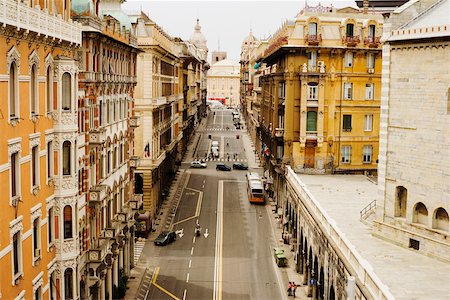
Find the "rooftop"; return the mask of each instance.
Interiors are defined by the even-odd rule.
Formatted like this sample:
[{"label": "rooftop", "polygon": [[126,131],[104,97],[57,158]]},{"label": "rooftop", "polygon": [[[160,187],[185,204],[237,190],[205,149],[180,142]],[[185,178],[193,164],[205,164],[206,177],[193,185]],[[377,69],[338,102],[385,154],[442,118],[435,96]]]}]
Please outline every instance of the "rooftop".
[{"label": "rooftop", "polygon": [[316,204],[318,209],[333,222],[338,229],[355,248],[362,258],[366,260],[380,280],[390,291],[396,299],[449,299],[450,291],[450,264],[422,255],[372,236],[370,226],[360,221],[360,211],[373,200],[382,201],[378,197],[378,187],[362,175],[312,175],[296,174],[296,178],[299,188],[303,184],[307,192],[311,196],[312,202]]}]

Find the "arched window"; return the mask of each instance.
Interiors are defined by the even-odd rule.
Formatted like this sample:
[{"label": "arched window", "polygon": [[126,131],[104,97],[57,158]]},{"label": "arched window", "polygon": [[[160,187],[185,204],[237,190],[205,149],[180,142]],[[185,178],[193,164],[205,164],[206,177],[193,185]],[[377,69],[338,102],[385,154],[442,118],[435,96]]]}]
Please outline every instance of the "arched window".
[{"label": "arched window", "polygon": [[449,216],[447,212],[444,208],[440,207],[436,209],[433,216],[433,228],[445,231],[448,231],[449,229]]},{"label": "arched window", "polygon": [[317,36],[317,23],[313,22],[312,22],[308,24],[308,35],[311,37]]},{"label": "arched window", "polygon": [[425,225],[428,225],[428,211],[425,205],[421,202],[420,202],[415,205],[413,215],[413,223],[417,223]]},{"label": "arched window", "polygon": [[317,131],[317,112],[315,111],[308,111],[307,114],[307,122],[306,131]]},{"label": "arched window", "polygon": [[65,298],[66,300],[73,299],[73,270],[70,268],[69,268],[65,270],[64,275],[64,284]]},{"label": "arched window", "polygon": [[62,109],[67,111],[71,110],[71,75],[67,72],[65,72],[62,77]]},{"label": "arched window", "polygon": [[36,66],[35,64],[31,67],[30,90],[30,102],[31,115],[35,115],[38,113],[37,108],[38,108],[37,105],[38,101],[37,100],[37,77]]},{"label": "arched window", "polygon": [[71,143],[68,141],[64,141],[63,146],[63,175],[71,175]]},{"label": "arched window", "polygon": [[401,186],[397,186],[396,188],[395,201],[395,217],[399,217],[406,218],[407,195],[407,190],[405,187]]},{"label": "arched window", "polygon": [[46,74],[46,108],[47,112],[51,112],[53,109],[53,82],[52,69],[50,65],[47,69]]},{"label": "arched window", "polygon": [[10,67],[9,78],[9,89],[10,109],[10,117],[13,118],[18,117],[17,104],[17,70],[16,63],[12,62]]},{"label": "arched window", "polygon": [[72,208],[70,205],[66,205],[64,208],[63,212],[64,230],[64,239],[69,239],[73,237],[73,231],[72,212]]}]

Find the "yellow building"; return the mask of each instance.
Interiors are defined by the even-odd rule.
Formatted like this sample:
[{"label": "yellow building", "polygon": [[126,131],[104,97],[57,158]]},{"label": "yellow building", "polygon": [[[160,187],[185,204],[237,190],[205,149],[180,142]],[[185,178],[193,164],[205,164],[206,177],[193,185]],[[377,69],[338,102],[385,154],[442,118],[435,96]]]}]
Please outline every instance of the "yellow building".
[{"label": "yellow building", "polygon": [[[74,174],[75,161],[74,157],[75,147],[67,147],[61,138],[75,142],[76,137],[70,130],[61,134],[61,129],[76,113],[76,97],[77,69],[74,58],[75,51],[81,44],[81,26],[70,19],[70,1],[45,1],[29,2],[1,0],[0,21],[3,25],[0,31],[0,55],[3,59],[0,65],[0,89],[3,99],[0,103],[0,190],[4,199],[0,205],[1,216],[0,221],[0,297],[4,299],[37,299],[62,298],[59,287],[64,275],[58,272],[59,267],[56,256],[65,249],[60,248],[62,235],[75,234],[75,209],[65,210],[63,215],[62,203],[55,201],[55,195],[64,187],[71,186],[76,187],[76,178],[65,174]],[[74,270],[67,278],[67,285],[75,287]]]},{"label": "yellow building", "polygon": [[268,45],[262,57],[260,84],[262,92],[260,122],[257,135],[261,140],[263,158],[270,162],[271,169],[280,172],[283,164],[290,164],[295,171],[321,173],[377,171],[379,128],[379,114],[381,91],[381,46],[379,40],[382,30],[382,15],[368,14],[353,8],[336,9],[319,5],[315,7],[306,6],[297,16],[294,21],[287,21],[268,41]]}]

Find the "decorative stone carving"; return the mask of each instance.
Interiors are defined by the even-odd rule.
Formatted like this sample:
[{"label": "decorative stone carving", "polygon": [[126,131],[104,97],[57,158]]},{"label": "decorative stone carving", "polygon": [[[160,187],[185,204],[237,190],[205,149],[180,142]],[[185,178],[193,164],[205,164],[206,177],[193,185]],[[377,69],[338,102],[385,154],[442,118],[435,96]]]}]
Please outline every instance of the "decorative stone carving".
[{"label": "decorative stone carving", "polygon": [[33,294],[35,293],[37,289],[43,285],[43,279],[41,275],[41,278],[33,284]]},{"label": "decorative stone carving", "polygon": [[61,114],[61,118],[60,120],[61,124],[66,125],[71,125],[75,124],[75,114],[73,113],[63,113]]},{"label": "decorative stone carving", "polygon": [[30,137],[30,141],[29,142],[30,144],[30,148],[32,148],[36,146],[40,147],[40,133],[38,136]]},{"label": "decorative stone carving", "polygon": [[10,223],[10,241],[12,242],[14,234],[15,234],[18,232],[23,230],[22,217],[20,217]]},{"label": "decorative stone carving", "polygon": [[[64,240],[62,244],[62,252],[65,253],[73,252],[75,249],[75,240]],[[64,266],[66,266],[66,263],[68,262],[64,262]]]},{"label": "decorative stone carving", "polygon": [[35,65],[36,67],[36,71],[38,75],[39,73],[39,66],[40,68],[39,60],[40,62],[39,57],[36,50],[34,50],[29,57],[28,73],[31,74],[32,66]]},{"label": "decorative stone carving", "polygon": [[[53,68],[51,69],[54,70],[53,66],[54,62],[53,58],[50,52],[45,59],[45,69],[46,71],[49,66]],[[49,74],[52,76],[54,76],[54,74]]]},{"label": "decorative stone carving", "polygon": [[73,189],[77,187],[76,181],[74,177],[70,176],[71,177],[66,177],[62,179],[61,187],[64,189]]},{"label": "decorative stone carving", "polygon": [[307,65],[308,64],[304,63],[302,68],[302,72],[305,72],[306,74],[307,70]]},{"label": "decorative stone carving", "polygon": [[40,206],[39,208],[38,208],[31,212],[31,220],[35,220],[36,218],[40,218],[42,215],[42,211]]},{"label": "decorative stone carving", "polygon": [[9,74],[11,64],[13,63],[11,62],[15,62],[16,65],[19,70],[20,62],[20,54],[16,47],[14,45],[9,51],[7,54],[7,74]]}]

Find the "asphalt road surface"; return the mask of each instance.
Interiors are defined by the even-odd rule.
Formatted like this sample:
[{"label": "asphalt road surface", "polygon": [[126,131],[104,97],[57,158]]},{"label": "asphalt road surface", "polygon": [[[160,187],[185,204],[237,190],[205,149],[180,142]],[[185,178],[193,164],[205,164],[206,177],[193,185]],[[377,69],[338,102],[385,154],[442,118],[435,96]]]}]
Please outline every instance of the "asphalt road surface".
[{"label": "asphalt road surface", "polygon": [[[244,171],[234,170],[230,172],[216,171],[215,166],[218,160],[224,160],[230,167],[234,161],[246,162],[246,157],[241,138],[237,140],[236,135],[241,135],[245,132],[235,129],[232,117],[232,110],[218,109],[210,111],[207,121],[207,125],[197,148],[197,157],[208,157],[211,141],[219,141],[220,157],[209,161],[207,169],[190,169],[181,200],[174,219],[173,228],[178,233],[176,242],[162,247],[157,247],[152,244],[144,254],[155,263],[155,271],[147,299],[281,299],[279,274],[273,261],[272,248],[275,243],[266,209],[263,205],[253,205],[248,202]],[[201,228],[201,236],[195,236],[195,226],[197,219]]]}]

